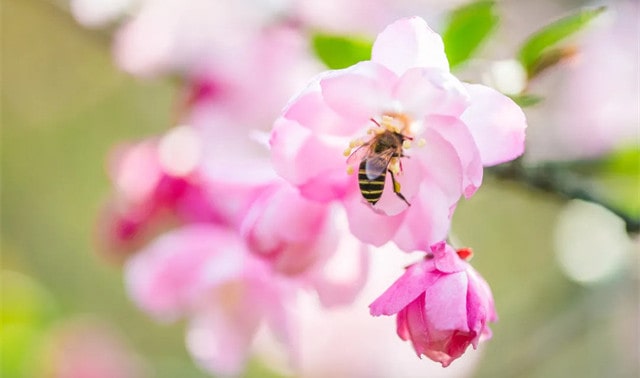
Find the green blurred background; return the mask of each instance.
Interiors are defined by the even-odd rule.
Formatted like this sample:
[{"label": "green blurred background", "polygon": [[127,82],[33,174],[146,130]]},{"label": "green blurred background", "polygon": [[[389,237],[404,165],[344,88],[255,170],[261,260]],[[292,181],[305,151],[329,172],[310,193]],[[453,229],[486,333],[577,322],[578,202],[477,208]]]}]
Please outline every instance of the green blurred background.
[{"label": "green blurred background", "polygon": [[[2,298],[1,377],[40,376],[46,363],[43,348],[56,325],[80,315],[91,315],[117,327],[148,365],[152,377],[205,377],[192,363],[184,348],[183,324],[155,325],[126,298],[119,268],[105,262],[95,250],[96,217],[110,190],[105,168],[106,155],[114,144],[164,131],[170,124],[172,105],[178,89],[168,79],[141,82],[117,71],[112,62],[109,34],[83,29],[61,8],[53,2],[38,0],[3,0],[0,38],[2,45],[2,233],[1,237]],[[555,257],[552,237],[557,217],[565,203],[546,195],[488,179],[474,199],[461,203],[454,220],[454,234],[477,252],[473,264],[491,284],[501,320],[493,326],[494,340],[484,346],[484,356],[474,376],[482,377],[638,377],[639,325],[638,254],[636,250],[613,278],[584,286],[572,281],[561,270]],[[265,371],[253,365],[248,374],[264,377]]]}]

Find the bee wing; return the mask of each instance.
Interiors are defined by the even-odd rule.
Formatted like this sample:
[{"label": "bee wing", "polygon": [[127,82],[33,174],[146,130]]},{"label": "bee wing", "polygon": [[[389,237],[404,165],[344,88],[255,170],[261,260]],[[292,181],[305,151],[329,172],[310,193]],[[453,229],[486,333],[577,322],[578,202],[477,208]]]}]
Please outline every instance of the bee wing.
[{"label": "bee wing", "polygon": [[347,160],[347,164],[350,165],[354,164],[358,164],[369,155],[370,155],[370,143],[367,143],[360,146],[353,151],[349,156]]},{"label": "bee wing", "polygon": [[366,175],[369,180],[373,180],[379,177],[386,171],[390,161],[393,156],[393,151],[390,150],[379,154],[374,155],[366,159],[365,167]]}]

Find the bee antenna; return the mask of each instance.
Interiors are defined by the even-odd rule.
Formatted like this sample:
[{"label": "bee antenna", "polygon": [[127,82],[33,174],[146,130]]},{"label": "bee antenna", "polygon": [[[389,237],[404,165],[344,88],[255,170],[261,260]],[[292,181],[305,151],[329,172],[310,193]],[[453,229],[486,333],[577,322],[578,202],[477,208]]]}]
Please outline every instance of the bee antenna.
[{"label": "bee antenna", "polygon": [[381,125],[373,118],[371,118],[369,119],[379,127],[381,127]]}]

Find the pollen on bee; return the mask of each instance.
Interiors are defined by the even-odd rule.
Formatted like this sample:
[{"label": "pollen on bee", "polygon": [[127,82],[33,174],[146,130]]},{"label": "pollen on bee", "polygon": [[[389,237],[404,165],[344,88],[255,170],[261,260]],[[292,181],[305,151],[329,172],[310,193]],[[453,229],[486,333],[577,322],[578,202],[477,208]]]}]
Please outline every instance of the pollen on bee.
[{"label": "pollen on bee", "polygon": [[400,160],[394,157],[390,161],[388,168],[393,174],[398,175],[400,172],[401,171],[400,166]]},{"label": "pollen on bee", "polygon": [[354,167],[350,165],[348,167],[347,165],[346,171],[348,175],[352,175],[354,172]]},{"label": "pollen on bee", "polygon": [[394,184],[394,192],[399,193],[401,192],[401,186],[399,182],[397,181],[395,181]]},{"label": "pollen on bee", "polygon": [[361,146],[364,143],[359,139],[353,139],[355,140],[351,140],[349,146],[351,149],[357,147]]}]

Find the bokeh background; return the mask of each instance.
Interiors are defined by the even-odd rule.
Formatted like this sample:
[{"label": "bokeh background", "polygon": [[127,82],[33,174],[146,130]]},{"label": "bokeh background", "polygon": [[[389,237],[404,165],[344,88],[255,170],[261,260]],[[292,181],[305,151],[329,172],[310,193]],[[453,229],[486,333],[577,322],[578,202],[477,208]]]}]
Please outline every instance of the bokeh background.
[{"label": "bokeh background", "polygon": [[[51,0],[2,0],[0,39],[2,47],[2,190],[1,269],[2,291],[0,377],[54,377],[53,368],[62,350],[99,354],[106,366],[134,364],[129,370],[143,377],[208,377],[193,364],[184,347],[183,324],[157,325],[137,309],[126,296],[120,268],[104,260],[96,248],[97,217],[111,190],[104,163],[112,146],[165,131],[171,124],[173,105],[180,91],[171,77],[140,81],[118,70],[112,60],[110,30],[90,30],[80,27],[68,12],[68,4]],[[639,267],[638,239],[628,236],[621,221],[601,208],[565,200],[515,183],[489,178],[473,199],[462,202],[454,218],[454,237],[475,249],[474,265],[491,284],[501,320],[493,326],[494,339],[480,348],[481,358],[470,375],[477,377],[635,377],[639,375]],[[586,4],[578,1],[548,2],[506,1],[501,3],[504,29],[513,31],[502,42],[520,38],[563,12]],[[600,187],[609,198],[617,198],[638,216],[634,203],[640,197],[636,158],[631,157],[632,170],[601,171]],[[247,376],[278,376],[257,360],[249,366]],[[530,120],[530,128],[547,126],[554,121],[539,110]],[[561,71],[541,80],[539,89],[554,88]],[[636,41],[635,66],[638,67],[638,13],[630,30]],[[638,112],[630,108],[632,124],[638,136]],[[627,95],[637,104],[637,75],[635,89]],[[589,236],[607,230],[597,241],[590,241]],[[588,245],[609,246],[592,253]],[[575,253],[575,246],[584,247],[584,253]],[[587,243],[571,242],[572,237]],[[407,343],[405,353],[413,353]]]}]

